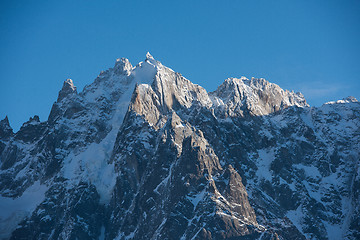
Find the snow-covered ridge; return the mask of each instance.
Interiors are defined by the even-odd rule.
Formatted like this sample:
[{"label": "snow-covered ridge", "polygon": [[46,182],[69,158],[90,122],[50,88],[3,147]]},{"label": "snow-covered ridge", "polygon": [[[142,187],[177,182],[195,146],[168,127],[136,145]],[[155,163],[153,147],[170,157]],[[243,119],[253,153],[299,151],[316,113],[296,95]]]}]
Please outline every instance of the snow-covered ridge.
[{"label": "snow-covered ridge", "polygon": [[348,97],[340,100],[335,101],[331,101],[324,104],[338,104],[351,103],[358,102],[358,101],[355,97],[351,96]]}]

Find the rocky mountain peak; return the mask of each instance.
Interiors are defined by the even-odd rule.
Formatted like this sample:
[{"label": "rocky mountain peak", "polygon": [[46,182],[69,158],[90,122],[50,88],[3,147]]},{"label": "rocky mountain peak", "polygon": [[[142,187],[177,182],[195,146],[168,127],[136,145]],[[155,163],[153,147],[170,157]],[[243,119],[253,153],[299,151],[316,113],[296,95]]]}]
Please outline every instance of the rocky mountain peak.
[{"label": "rocky mountain peak", "polygon": [[115,64],[114,71],[117,74],[124,74],[128,75],[130,74],[133,67],[127,58],[121,58],[117,59]]},{"label": "rocky mountain peak", "polygon": [[74,85],[72,80],[70,79],[66,79],[63,84],[63,86],[61,90],[59,92],[57,102],[59,102],[63,99],[69,95],[76,94],[77,94],[77,90],[75,85]]},{"label": "rocky mountain peak", "polygon": [[153,66],[157,69],[161,69],[163,66],[160,61],[156,60],[149,52],[147,52],[145,61],[144,62],[149,64]]},{"label": "rocky mountain peak", "polygon": [[149,53],[151,52],[147,52],[146,55],[146,60],[155,60],[154,57]]},{"label": "rocky mountain peak", "polygon": [[296,93],[281,89],[278,85],[269,82],[262,78],[253,78],[250,80],[244,77],[239,78],[230,78],[225,80],[224,83],[219,86],[218,89],[210,94],[214,102],[215,106],[225,110],[224,112],[225,116],[243,116],[247,114],[259,116],[262,115],[266,115],[271,113],[291,106],[306,107],[308,106],[305,99],[301,93]]},{"label": "rocky mountain peak", "polygon": [[11,128],[10,125],[8,118],[8,116],[4,116],[6,117],[4,119],[0,121],[0,127],[3,128]]},{"label": "rocky mountain peak", "polygon": [[158,94],[161,104],[165,105],[169,109],[178,108],[183,105],[186,108],[190,108],[194,104],[198,104],[204,106],[211,107],[212,103],[210,99],[206,90],[200,86],[191,82],[180,74],[175,72],[168,68],[164,69],[166,70],[161,71],[156,74],[155,79],[152,85],[154,91]]},{"label": "rocky mountain peak", "polygon": [[7,116],[2,120],[0,122],[0,139],[2,139],[10,137],[13,133],[13,129],[11,127]]}]

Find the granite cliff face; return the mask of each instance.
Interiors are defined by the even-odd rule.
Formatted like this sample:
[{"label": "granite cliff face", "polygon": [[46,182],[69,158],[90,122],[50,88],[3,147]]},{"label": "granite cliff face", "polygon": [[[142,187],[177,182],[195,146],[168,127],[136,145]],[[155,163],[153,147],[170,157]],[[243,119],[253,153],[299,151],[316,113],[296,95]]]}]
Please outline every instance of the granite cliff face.
[{"label": "granite cliff face", "polygon": [[114,67],[102,73],[79,94],[71,79],[65,81],[47,121],[42,122],[35,115],[14,134],[7,118],[0,122],[0,207],[5,210],[0,214],[0,238],[5,239],[298,239],[360,239],[359,201],[360,177],[359,163],[360,143],[360,103],[353,97],[325,104],[319,108],[309,107],[302,94],[287,91],[263,79],[229,78],[215,91],[210,93],[162,64],[147,53],[146,60],[133,67],[127,59],[118,59]]}]

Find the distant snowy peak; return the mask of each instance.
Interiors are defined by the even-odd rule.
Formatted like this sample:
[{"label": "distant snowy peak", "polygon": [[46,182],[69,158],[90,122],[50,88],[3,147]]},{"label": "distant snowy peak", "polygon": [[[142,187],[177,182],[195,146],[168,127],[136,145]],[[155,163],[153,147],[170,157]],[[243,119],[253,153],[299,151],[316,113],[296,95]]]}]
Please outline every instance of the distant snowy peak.
[{"label": "distant snowy peak", "polygon": [[324,104],[336,104],[351,103],[357,103],[359,102],[356,98],[352,96],[349,96],[340,100],[335,101],[331,101]]},{"label": "distant snowy peak", "polygon": [[281,89],[278,85],[269,82],[262,78],[253,78],[250,80],[242,76],[240,79],[234,78],[229,78],[224,81],[224,83],[219,86],[218,89],[210,94],[216,107],[225,110],[224,114],[227,116],[243,116],[247,113],[259,116],[268,114],[292,106],[305,107],[309,106],[301,93],[296,93]]}]

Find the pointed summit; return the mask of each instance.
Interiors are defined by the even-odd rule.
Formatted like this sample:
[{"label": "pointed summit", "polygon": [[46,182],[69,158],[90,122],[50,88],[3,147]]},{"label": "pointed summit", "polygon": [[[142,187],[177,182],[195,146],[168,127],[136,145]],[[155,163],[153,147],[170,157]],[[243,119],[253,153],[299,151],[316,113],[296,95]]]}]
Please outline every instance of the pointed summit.
[{"label": "pointed summit", "polygon": [[155,69],[163,68],[163,66],[160,61],[159,61],[155,59],[154,58],[149,52],[147,52],[145,61],[144,62],[140,62],[140,65],[142,65],[142,63],[145,63],[146,66],[146,64],[148,65],[152,65],[150,66],[157,68]]},{"label": "pointed summit", "polygon": [[301,107],[306,107],[310,106],[306,102],[304,96],[300,93],[289,92],[288,90],[284,90],[277,85],[269,82],[262,78],[251,78],[251,81],[245,77],[241,77],[240,79],[234,78],[229,78],[225,80],[223,84],[220,85],[216,91],[210,93],[216,106],[221,106],[220,109],[225,106],[225,116],[244,116],[248,114],[256,116],[266,115],[294,105]]},{"label": "pointed summit", "polygon": [[8,139],[13,133],[13,129],[11,127],[7,116],[2,120],[0,122],[0,139]]},{"label": "pointed summit", "polygon": [[0,121],[0,126],[9,126],[10,128],[9,119],[8,121],[8,116],[4,116],[6,117],[4,119]]},{"label": "pointed summit", "polygon": [[146,60],[155,60],[154,57],[149,53],[151,52],[147,52],[146,55]]},{"label": "pointed summit", "polygon": [[58,97],[57,102],[59,102],[66,97],[71,94],[77,94],[77,90],[75,85],[74,85],[72,80],[70,79],[66,79],[63,84],[63,86],[59,93]]}]

